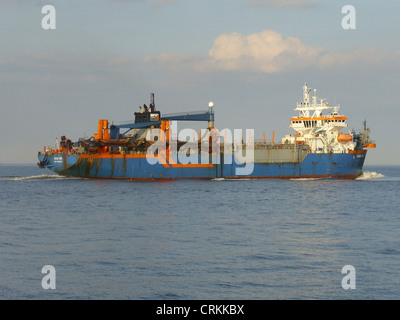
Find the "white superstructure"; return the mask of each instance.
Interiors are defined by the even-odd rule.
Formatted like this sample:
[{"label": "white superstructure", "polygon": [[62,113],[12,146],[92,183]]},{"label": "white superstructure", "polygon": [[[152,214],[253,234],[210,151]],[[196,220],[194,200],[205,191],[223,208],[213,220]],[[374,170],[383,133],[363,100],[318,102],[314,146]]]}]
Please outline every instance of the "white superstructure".
[{"label": "white superstructure", "polygon": [[[282,143],[299,144],[307,144],[310,148],[310,152],[315,153],[347,153],[355,148],[355,144],[353,141],[353,136],[351,132],[345,134],[340,132],[343,128],[347,127],[347,118],[339,113],[340,105],[331,106],[323,99],[319,99],[316,94],[316,90],[314,88],[314,95],[310,97],[311,90],[306,83],[303,87],[303,102],[299,102],[294,110],[298,111],[299,115],[291,118],[290,128],[293,128],[297,133],[293,135],[287,135],[282,139]],[[325,114],[322,112],[328,112]]]}]

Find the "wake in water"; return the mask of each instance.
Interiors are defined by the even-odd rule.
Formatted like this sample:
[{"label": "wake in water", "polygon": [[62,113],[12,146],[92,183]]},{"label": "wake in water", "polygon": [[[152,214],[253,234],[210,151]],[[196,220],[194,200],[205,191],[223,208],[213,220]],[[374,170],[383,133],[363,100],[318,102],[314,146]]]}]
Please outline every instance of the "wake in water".
[{"label": "wake in water", "polygon": [[288,180],[297,181],[312,181],[319,180],[323,180],[323,178],[292,178]]},{"label": "wake in water", "polygon": [[384,175],[376,172],[363,172],[362,175],[355,179],[358,180],[369,180],[381,178],[385,177]]},{"label": "wake in water", "polygon": [[[43,175],[27,176],[6,176],[0,177],[0,181],[16,181],[37,180],[48,180],[71,179],[80,179],[73,177],[68,177],[56,175],[51,175],[41,174]],[[363,172],[361,176],[355,179],[358,180],[368,180],[377,179],[385,177],[384,175],[376,172]],[[214,178],[213,181],[237,181],[252,180],[248,178],[237,178],[233,179],[225,178]],[[302,181],[307,181],[320,180],[320,178],[294,178],[289,180]]]},{"label": "wake in water", "polygon": [[214,178],[210,180],[215,181],[248,181],[253,180],[255,179],[245,178]]},{"label": "wake in water", "polygon": [[56,175],[51,175],[41,174],[43,175],[28,176],[24,176],[4,177],[0,177],[0,180],[5,181],[16,181],[35,180],[49,180],[64,179],[69,177],[60,176]]}]

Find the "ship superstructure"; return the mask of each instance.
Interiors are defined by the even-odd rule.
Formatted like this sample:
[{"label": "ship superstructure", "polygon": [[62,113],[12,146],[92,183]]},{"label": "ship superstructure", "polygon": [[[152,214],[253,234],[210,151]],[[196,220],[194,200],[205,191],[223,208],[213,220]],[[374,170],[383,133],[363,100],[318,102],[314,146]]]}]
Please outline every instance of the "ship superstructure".
[{"label": "ship superstructure", "polygon": [[316,91],[314,88],[314,96],[310,96],[311,89],[305,84],[303,87],[303,101],[298,103],[295,110],[299,112],[298,116],[292,117],[290,127],[297,132],[293,135],[287,135],[282,140],[283,143],[303,143],[308,145],[312,153],[347,153],[350,151],[354,151],[356,146],[352,132],[342,133],[341,130],[347,127],[347,117],[339,113],[340,105],[330,106],[328,102],[317,97]]}]

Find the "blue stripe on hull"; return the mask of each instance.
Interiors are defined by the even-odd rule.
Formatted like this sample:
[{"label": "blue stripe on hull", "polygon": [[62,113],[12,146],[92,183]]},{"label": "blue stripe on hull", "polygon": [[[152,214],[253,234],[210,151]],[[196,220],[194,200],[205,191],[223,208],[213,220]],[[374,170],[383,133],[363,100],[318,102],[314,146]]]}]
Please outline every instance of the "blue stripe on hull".
[{"label": "blue stripe on hull", "polygon": [[[49,168],[60,175],[92,178],[131,179],[160,179],[211,178],[279,178],[324,177],[354,178],[361,175],[366,153],[358,154],[315,154],[309,153],[301,163],[255,163],[252,173],[248,175],[241,176],[237,174],[236,169],[245,167],[236,163],[230,164],[219,164],[212,167],[199,167],[195,168],[187,167],[182,167],[174,168],[170,166],[166,168],[162,165],[158,163],[154,165],[149,164],[145,158],[115,158],[89,159],[85,158],[81,159],[76,155],[60,155],[48,156],[49,164]],[[40,155],[38,160],[42,161],[44,156]]]}]

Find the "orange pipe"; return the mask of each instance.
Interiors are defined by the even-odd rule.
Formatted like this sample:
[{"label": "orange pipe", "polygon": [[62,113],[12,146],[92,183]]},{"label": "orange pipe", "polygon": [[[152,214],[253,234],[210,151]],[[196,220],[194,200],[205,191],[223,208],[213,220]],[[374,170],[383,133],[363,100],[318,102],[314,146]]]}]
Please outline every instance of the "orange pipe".
[{"label": "orange pipe", "polygon": [[169,161],[169,147],[170,149],[169,142],[170,136],[169,125],[169,121],[167,120],[162,120],[160,129],[161,129],[159,140],[162,142],[165,142],[167,146],[166,149],[162,148],[161,153],[160,151],[161,156],[165,156],[166,160]]},{"label": "orange pipe", "polygon": [[108,124],[108,120],[103,120],[103,139],[107,141],[111,140],[110,139],[110,134]]},{"label": "orange pipe", "polygon": [[94,137],[97,139],[103,139],[103,120],[98,120],[98,126],[97,135]]}]

